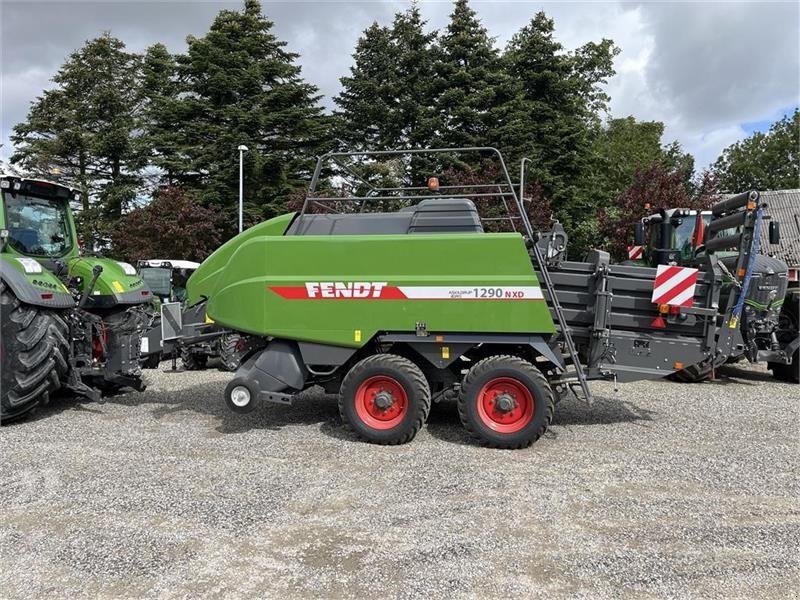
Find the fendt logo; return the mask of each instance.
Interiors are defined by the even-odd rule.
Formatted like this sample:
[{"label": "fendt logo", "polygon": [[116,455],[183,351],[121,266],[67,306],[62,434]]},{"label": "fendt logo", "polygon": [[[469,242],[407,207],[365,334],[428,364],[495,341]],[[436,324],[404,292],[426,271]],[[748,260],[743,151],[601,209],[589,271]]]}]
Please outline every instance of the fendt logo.
[{"label": "fendt logo", "polygon": [[305,284],[308,298],[380,298],[382,289],[387,285],[387,282],[306,282]]}]

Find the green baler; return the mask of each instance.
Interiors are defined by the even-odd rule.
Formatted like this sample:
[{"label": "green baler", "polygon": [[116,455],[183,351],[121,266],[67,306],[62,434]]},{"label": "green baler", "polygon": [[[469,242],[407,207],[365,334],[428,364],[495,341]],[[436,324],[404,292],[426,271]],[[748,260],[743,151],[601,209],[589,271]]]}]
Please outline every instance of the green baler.
[{"label": "green baler", "polygon": [[[585,263],[566,261],[567,236],[557,223],[549,233],[537,234],[532,229],[499,152],[490,148],[370,153],[331,153],[320,158],[303,210],[254,226],[222,246],[200,266],[188,282],[188,305],[206,304],[207,314],[219,324],[249,334],[257,341],[225,391],[225,401],[234,412],[249,412],[258,401],[289,403],[298,392],[316,384],[339,396],[342,417],[363,439],[389,445],[411,441],[427,417],[432,399],[457,398],[462,423],[483,442],[496,447],[515,448],[526,446],[542,435],[551,420],[555,401],[570,390],[591,403],[587,379],[628,381],[663,377],[687,365],[714,360],[731,342],[729,323],[737,318],[733,303],[718,309],[723,273],[711,257],[696,275],[697,285],[688,303],[674,307],[654,305],[650,297],[661,276],[654,268],[612,265],[606,252],[595,251]],[[410,164],[422,154],[440,159],[467,151],[497,159],[501,180],[469,185],[441,185],[433,178],[427,186],[380,186],[369,181],[367,161],[390,158]],[[339,166],[339,176],[354,175],[362,196],[319,192],[320,174]],[[746,265],[756,214],[743,206],[737,206],[744,220],[739,267]]]}]

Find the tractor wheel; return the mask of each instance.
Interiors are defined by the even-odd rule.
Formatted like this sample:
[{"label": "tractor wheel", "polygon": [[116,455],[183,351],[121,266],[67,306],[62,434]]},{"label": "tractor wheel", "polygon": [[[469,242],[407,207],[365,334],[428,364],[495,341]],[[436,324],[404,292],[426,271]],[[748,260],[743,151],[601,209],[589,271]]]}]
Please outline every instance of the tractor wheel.
[{"label": "tractor wheel", "polygon": [[0,343],[0,422],[7,423],[22,418],[49,399],[49,394],[59,388],[66,377],[69,367],[68,359],[69,353],[68,326],[60,314],[22,303],[0,279],[0,332],[2,336]]},{"label": "tractor wheel", "polygon": [[429,386],[421,370],[412,362],[406,358],[390,354],[378,354],[363,359],[351,368],[342,382],[339,399],[339,409],[342,419],[362,438],[375,444],[392,445],[407,443],[414,438],[428,417],[431,406],[431,395]]},{"label": "tractor wheel", "polygon": [[205,368],[208,360],[208,355],[203,353],[193,352],[191,348],[182,347],[181,350],[181,356],[182,364],[185,370],[201,370]]},{"label": "tractor wheel", "polygon": [[499,355],[486,358],[477,363],[468,371],[462,383],[458,403],[459,414],[463,425],[471,434],[490,447],[514,449],[527,447],[542,436],[552,420],[554,409],[554,397],[552,389],[543,374],[529,362],[514,356]]},{"label": "tractor wheel", "polygon": [[[788,294],[784,305],[779,316],[779,326],[777,334],[779,342],[786,344],[796,339],[798,335],[798,305],[797,296],[792,294]],[[800,382],[800,350],[795,350],[790,364],[776,363],[772,362],[768,363],[768,367],[773,373],[776,380],[792,383],[796,383]]]},{"label": "tractor wheel", "polygon": [[672,380],[683,383],[695,383],[708,380],[711,376],[712,368],[710,364],[696,364],[671,374],[667,377]]},{"label": "tractor wheel", "polygon": [[222,335],[219,341],[219,356],[223,369],[227,371],[233,372],[237,370],[241,364],[242,353],[239,349],[240,342],[242,342],[242,336],[236,333],[227,333]]}]

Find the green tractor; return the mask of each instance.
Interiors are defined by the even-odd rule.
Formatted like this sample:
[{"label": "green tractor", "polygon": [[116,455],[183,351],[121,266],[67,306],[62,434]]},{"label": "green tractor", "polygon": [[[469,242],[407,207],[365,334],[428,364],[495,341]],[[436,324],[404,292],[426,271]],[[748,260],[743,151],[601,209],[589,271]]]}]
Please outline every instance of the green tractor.
[{"label": "green tractor", "polygon": [[[745,358],[752,362],[767,362],[776,379],[797,384],[800,374],[798,316],[799,295],[796,283],[792,285],[789,269],[785,262],[762,253],[754,255],[752,274],[754,281],[745,300],[739,338],[726,362],[734,362]],[[634,244],[628,248],[629,260],[622,264],[648,266],[666,265],[695,266],[704,255],[709,245],[716,248],[721,240],[736,238],[739,232],[739,226],[723,228],[711,225],[714,215],[712,210],[699,211],[693,209],[673,208],[663,210],[643,218],[634,228]],[[713,375],[713,364],[691,366],[674,374],[673,378],[679,381],[690,382],[704,381]],[[735,277],[729,272],[734,269],[737,253],[732,248],[718,250],[717,255],[726,271],[726,281],[731,285]],[[767,233],[762,239],[774,245],[780,243],[780,224],[770,219]]]},{"label": "green tractor", "polygon": [[0,174],[0,276],[1,354],[2,368],[0,420],[4,423],[21,418],[49,400],[50,394],[62,387],[94,400],[125,387],[143,391],[140,364],[140,339],[152,316],[151,294],[134,267],[126,263],[81,253],[70,203],[76,199],[77,193],[68,187],[3,170]]}]

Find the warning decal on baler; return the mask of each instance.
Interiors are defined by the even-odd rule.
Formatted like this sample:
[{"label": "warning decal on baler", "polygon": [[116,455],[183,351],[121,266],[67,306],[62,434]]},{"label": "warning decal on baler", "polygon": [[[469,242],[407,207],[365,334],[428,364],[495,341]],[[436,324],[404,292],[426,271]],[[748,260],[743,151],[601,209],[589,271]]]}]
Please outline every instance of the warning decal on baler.
[{"label": "warning decal on baler", "polygon": [[691,307],[699,274],[698,269],[668,265],[658,265],[651,302],[661,305],[666,305]]},{"label": "warning decal on baler", "polygon": [[462,286],[458,287],[448,286],[392,286],[384,282],[307,282],[301,286],[268,286],[268,289],[286,299],[371,299],[394,300],[543,300],[541,288],[537,286],[482,286],[476,287]]}]

